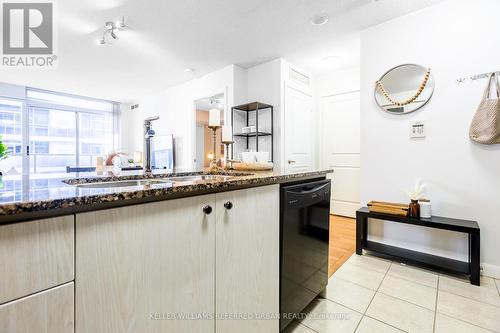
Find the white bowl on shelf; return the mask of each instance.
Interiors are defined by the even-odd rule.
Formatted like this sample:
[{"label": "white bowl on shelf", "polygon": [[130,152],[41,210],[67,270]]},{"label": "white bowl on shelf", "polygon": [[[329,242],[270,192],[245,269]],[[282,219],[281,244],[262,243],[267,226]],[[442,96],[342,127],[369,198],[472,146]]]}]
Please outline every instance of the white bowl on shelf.
[{"label": "white bowl on shelf", "polygon": [[247,163],[255,163],[256,161],[256,152],[242,152],[241,154],[241,158],[242,162]]},{"label": "white bowl on shelf", "polygon": [[265,163],[269,162],[269,152],[256,152],[255,155],[257,163]]}]

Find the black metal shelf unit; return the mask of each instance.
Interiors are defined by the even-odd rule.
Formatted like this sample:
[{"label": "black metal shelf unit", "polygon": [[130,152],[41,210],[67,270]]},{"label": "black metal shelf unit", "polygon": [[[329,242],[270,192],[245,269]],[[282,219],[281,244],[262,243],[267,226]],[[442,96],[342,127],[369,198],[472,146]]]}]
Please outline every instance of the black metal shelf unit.
[{"label": "black metal shelf unit", "polygon": [[[246,144],[246,149],[250,149],[250,139],[255,139],[255,151],[259,152],[259,137],[270,137],[269,149],[271,163],[274,159],[273,152],[274,133],[273,112],[273,106],[271,105],[259,102],[254,102],[233,107],[232,108],[231,120],[233,132],[233,138],[243,138],[244,144]],[[244,122],[246,127],[250,127],[252,119],[254,116],[256,131],[245,133],[242,132],[242,128],[235,128],[235,114],[238,113],[244,113]],[[262,117],[265,112],[269,112],[270,126],[269,131],[262,131],[259,122],[259,118]],[[234,159],[234,146],[231,152],[232,159]],[[235,144],[241,144],[241,142],[235,140]]]}]

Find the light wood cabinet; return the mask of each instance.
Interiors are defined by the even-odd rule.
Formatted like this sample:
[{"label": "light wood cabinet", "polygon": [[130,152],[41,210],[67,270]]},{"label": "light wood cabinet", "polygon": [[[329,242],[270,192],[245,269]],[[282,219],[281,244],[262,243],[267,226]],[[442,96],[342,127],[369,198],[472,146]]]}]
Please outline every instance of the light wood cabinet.
[{"label": "light wood cabinet", "polygon": [[74,277],[74,215],[8,225],[0,226],[0,304],[4,303],[72,281]]},{"label": "light wood cabinet", "polygon": [[[202,333],[213,332],[214,326],[213,318],[187,320],[171,316],[214,316],[215,258],[215,195],[206,195],[80,214],[76,215],[76,333],[177,332]],[[201,209],[207,205],[213,206],[214,212],[208,215]]]},{"label": "light wood cabinet", "polygon": [[[259,319],[227,320],[227,315],[266,316],[279,314],[279,185],[247,189],[79,214],[76,219],[76,333],[139,333],[162,332],[216,333],[275,333],[279,331],[279,320]],[[202,208],[207,206],[213,208],[209,214]],[[227,201],[233,203],[231,209],[224,206]],[[215,313],[221,316],[221,320],[215,319]]]},{"label": "light wood cabinet", "polygon": [[72,282],[67,284],[8,303],[0,305],[0,332],[17,333],[70,333],[74,332],[74,287]]},{"label": "light wood cabinet", "polygon": [[[217,193],[216,198],[217,215],[216,230],[216,313],[224,319],[216,321],[216,333],[255,333],[274,333],[279,332],[279,322],[277,318],[273,320],[263,317],[259,320],[258,316],[279,315],[279,185],[274,185],[229,192]],[[228,315],[243,316],[250,316],[243,320],[228,320]]]}]

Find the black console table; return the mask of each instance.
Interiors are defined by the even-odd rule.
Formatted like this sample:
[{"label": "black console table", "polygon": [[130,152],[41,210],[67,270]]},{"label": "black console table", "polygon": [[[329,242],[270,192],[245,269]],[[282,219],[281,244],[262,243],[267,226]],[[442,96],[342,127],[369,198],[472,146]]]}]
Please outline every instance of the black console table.
[{"label": "black console table", "polygon": [[[423,218],[419,219],[380,213],[369,212],[368,208],[365,207],[358,210],[356,214],[356,254],[362,255],[363,249],[403,259],[429,268],[465,274],[469,275],[471,284],[480,286],[480,230],[478,222],[441,217],[434,217],[427,219]],[[467,262],[460,261],[452,259],[415,251],[371,241],[367,239],[369,217],[370,218],[430,228],[446,230],[464,233],[468,234],[469,243],[468,258]]]}]

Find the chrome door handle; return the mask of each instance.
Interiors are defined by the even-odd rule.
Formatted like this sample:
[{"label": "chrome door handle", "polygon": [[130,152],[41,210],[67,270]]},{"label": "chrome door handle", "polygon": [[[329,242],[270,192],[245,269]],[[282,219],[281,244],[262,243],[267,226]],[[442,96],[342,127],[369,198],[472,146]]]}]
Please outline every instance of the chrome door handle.
[{"label": "chrome door handle", "polygon": [[298,161],[292,160],[288,160],[288,164],[293,164],[297,162]]}]

